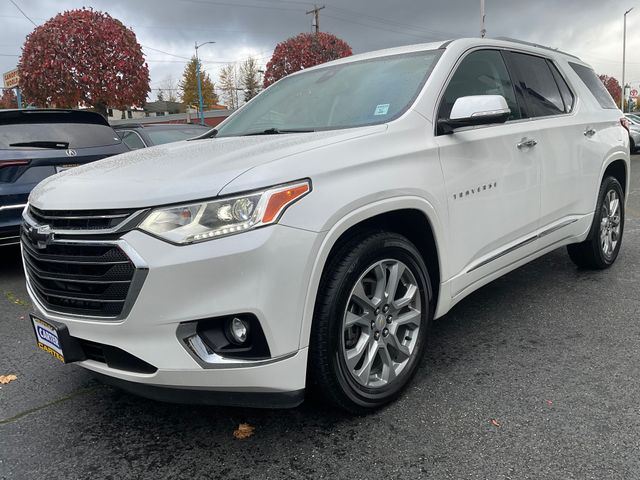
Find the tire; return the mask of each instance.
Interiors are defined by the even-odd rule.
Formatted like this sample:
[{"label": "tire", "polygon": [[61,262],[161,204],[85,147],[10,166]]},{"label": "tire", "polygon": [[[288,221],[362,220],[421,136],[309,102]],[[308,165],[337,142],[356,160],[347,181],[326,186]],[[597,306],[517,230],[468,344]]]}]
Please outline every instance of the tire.
[{"label": "tire", "polygon": [[[358,235],[342,245],[328,261],[320,283],[315,308],[310,342],[309,373],[313,386],[334,405],[355,414],[365,414],[394,400],[413,377],[425,351],[427,334],[434,312],[431,283],[425,263],[415,246],[403,236],[389,232],[369,232]],[[393,282],[394,274],[401,272],[398,282]],[[393,300],[384,301],[392,290]],[[346,321],[355,321],[354,326],[348,327]]]},{"label": "tire", "polygon": [[[578,267],[597,270],[609,268],[615,261],[619,253],[623,238],[625,214],[624,195],[621,185],[616,178],[609,176],[603,180],[600,188],[597,205],[591,229],[587,238],[584,242],[567,246],[570,258]],[[610,212],[613,198],[618,198],[616,212]]]}]

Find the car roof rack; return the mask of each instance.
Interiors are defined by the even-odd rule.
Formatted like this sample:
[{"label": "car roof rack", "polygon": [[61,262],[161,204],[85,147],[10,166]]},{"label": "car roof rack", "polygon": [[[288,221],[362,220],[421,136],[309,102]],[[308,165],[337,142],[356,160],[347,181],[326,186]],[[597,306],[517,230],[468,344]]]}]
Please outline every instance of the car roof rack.
[{"label": "car roof rack", "polygon": [[520,44],[532,47],[540,48],[541,49],[548,50],[575,58],[578,60],[583,61],[575,55],[562,51],[558,49],[539,44],[516,39],[508,37],[495,37],[496,40],[506,41]]}]

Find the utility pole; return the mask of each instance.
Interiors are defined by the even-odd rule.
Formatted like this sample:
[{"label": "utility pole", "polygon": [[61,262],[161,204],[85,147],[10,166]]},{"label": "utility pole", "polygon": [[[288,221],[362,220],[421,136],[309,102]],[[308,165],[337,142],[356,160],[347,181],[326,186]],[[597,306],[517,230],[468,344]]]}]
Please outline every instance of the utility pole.
[{"label": "utility pole", "polygon": [[201,86],[200,63],[198,55],[198,49],[203,46],[207,44],[212,44],[216,42],[212,41],[209,41],[203,43],[199,45],[196,41],[195,44],[196,69],[197,85],[199,101],[199,108],[200,124],[204,126],[205,124],[204,118],[203,103],[202,87]]},{"label": "utility pole", "polygon": [[312,14],[314,14],[314,18],[313,25],[315,28],[315,34],[319,33],[319,11],[325,8],[325,6],[318,7],[314,3],[314,9],[311,10],[306,12],[307,15]]},{"label": "utility pole", "polygon": [[625,75],[626,51],[626,22],[627,14],[633,10],[633,7],[624,13],[623,34],[623,48],[622,71],[622,81],[621,88],[622,86],[621,105],[621,109],[624,114],[624,105],[626,93]]},{"label": "utility pole", "polygon": [[485,0],[480,0],[481,18],[481,28],[480,30],[481,38],[485,38],[486,33],[485,22]]}]

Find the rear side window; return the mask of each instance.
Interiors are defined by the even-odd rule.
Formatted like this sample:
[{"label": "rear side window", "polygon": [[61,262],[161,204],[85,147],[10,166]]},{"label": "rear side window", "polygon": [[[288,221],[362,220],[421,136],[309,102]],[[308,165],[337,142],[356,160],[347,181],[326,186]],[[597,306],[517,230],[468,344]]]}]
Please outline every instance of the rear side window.
[{"label": "rear side window", "polygon": [[569,64],[594,96],[602,108],[607,109],[616,109],[618,108],[613,99],[601,81],[592,69],[583,65],[572,63]]},{"label": "rear side window", "polygon": [[118,131],[118,133],[123,141],[129,148],[133,150],[143,148],[146,146],[140,136],[135,132],[130,130]]},{"label": "rear side window", "polygon": [[[35,124],[16,124],[0,125],[0,149],[29,148],[37,148],[38,141],[42,144],[53,143],[68,143],[68,148],[73,149],[121,144],[121,140],[112,128],[107,126],[94,124],[61,123]],[[34,146],[29,146],[28,143],[34,143]],[[13,144],[24,144],[19,146]]]},{"label": "rear side window", "polygon": [[520,109],[517,102],[512,82],[501,53],[496,50],[480,50],[471,53],[462,60],[452,77],[446,89],[441,102],[438,115],[438,119],[447,119],[456,100],[460,97],[478,95],[500,95],[505,98],[511,111],[510,120],[521,118]]},{"label": "rear side window", "polygon": [[541,117],[561,114],[566,112],[564,101],[551,69],[546,59],[532,55],[510,52],[508,56],[511,66],[517,77],[516,88],[523,97],[526,105],[527,115],[531,117]]},{"label": "rear side window", "polygon": [[566,81],[552,62],[548,61],[549,68],[550,68],[558,86],[564,103],[565,111],[568,113],[572,111],[575,99],[573,94],[567,84]]}]

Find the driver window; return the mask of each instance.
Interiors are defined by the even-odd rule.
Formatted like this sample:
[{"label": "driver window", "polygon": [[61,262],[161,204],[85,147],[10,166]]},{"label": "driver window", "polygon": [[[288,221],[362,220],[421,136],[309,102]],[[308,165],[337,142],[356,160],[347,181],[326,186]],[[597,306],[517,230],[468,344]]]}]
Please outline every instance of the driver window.
[{"label": "driver window", "polygon": [[513,86],[501,53],[496,50],[479,50],[471,53],[464,58],[453,75],[446,89],[441,102],[438,114],[438,119],[448,119],[452,108],[456,100],[461,97],[475,95],[502,95],[506,100],[511,112],[509,120],[520,119],[521,115],[519,107],[517,103]]}]

